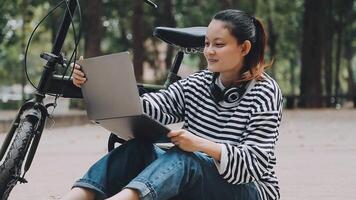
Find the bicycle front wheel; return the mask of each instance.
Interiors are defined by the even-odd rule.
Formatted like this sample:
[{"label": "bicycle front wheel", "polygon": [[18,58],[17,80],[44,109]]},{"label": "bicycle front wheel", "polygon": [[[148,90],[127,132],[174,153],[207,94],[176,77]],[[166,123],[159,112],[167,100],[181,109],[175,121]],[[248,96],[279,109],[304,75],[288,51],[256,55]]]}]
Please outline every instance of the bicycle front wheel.
[{"label": "bicycle front wheel", "polygon": [[31,142],[31,140],[34,135],[36,120],[31,119],[31,117],[26,117],[21,120],[17,129],[13,137],[14,137],[8,149],[3,161],[0,166],[0,199],[5,200],[7,199],[11,191],[16,184],[20,179],[22,164],[25,158]]}]

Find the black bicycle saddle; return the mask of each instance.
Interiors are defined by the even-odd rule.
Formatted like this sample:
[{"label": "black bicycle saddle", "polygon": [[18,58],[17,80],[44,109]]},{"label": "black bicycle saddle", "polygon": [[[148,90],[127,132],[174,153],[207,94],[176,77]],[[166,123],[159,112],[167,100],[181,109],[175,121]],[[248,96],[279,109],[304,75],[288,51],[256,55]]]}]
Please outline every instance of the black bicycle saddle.
[{"label": "black bicycle saddle", "polygon": [[160,39],[169,44],[179,46],[185,48],[193,48],[204,47],[206,30],[207,30],[207,27],[198,27],[180,28],[158,27],[157,26],[154,30],[153,35],[154,36]]}]

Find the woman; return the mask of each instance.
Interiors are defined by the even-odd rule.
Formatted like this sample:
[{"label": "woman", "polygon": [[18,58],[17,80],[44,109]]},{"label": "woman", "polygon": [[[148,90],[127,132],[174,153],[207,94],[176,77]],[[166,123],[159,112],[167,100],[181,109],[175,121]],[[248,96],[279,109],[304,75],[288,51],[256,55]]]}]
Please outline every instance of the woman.
[{"label": "woman", "polygon": [[[145,112],[153,118],[165,124],[180,122],[184,122],[183,129],[170,131],[168,138],[176,146],[165,152],[154,145],[133,139],[115,149],[92,166],[82,179],[76,182],[67,199],[165,199],[223,199],[256,200],[279,199],[279,188],[274,169],[276,162],[274,150],[278,135],[278,130],[281,118],[282,100],[281,92],[276,82],[264,73],[264,53],[266,41],[265,33],[261,22],[242,11],[234,10],[224,10],[216,14],[208,26],[205,43],[204,54],[208,63],[208,69],[194,74],[185,79],[172,84],[167,90],[146,94],[141,98]],[[74,74],[74,84],[80,87],[87,80],[77,65]]]}]

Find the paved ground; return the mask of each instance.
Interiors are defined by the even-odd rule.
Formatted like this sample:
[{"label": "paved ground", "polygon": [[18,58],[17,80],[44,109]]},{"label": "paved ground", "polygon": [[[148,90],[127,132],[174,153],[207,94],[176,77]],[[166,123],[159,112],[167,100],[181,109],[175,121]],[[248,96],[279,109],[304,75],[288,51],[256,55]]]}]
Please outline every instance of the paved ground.
[{"label": "paved ground", "polygon": [[[57,112],[57,110],[54,114],[55,123],[54,125],[52,120],[47,120],[47,127],[51,127],[54,126],[57,128],[61,127],[76,126],[86,124],[89,122],[85,111],[79,110],[69,110],[71,111],[61,112]],[[5,132],[7,132],[17,114],[17,111],[6,111],[0,110],[0,133]]]},{"label": "paved ground", "polygon": [[[319,110],[297,111],[285,111],[281,129],[280,139],[277,146],[277,173],[280,181],[282,200],[342,200],[356,199],[356,110],[349,111]],[[69,190],[73,181],[80,177],[88,166],[106,152],[106,144],[108,133],[99,127],[89,125],[66,128],[59,128],[45,131],[32,167],[27,175],[28,184],[16,186],[9,199],[14,200],[36,200],[58,199]],[[0,134],[0,144],[4,138],[4,134]]]}]

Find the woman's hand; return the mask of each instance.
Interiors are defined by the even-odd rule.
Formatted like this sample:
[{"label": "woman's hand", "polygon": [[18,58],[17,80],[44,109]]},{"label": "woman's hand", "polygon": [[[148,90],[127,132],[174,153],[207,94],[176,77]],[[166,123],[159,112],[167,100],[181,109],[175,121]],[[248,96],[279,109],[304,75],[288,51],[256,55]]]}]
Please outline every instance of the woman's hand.
[{"label": "woman's hand", "polygon": [[223,144],[216,143],[203,138],[197,136],[183,129],[179,129],[181,130],[174,130],[168,133],[167,137],[170,138],[171,142],[177,146],[181,149],[188,152],[193,152],[198,151],[203,152],[215,159],[215,160],[219,162],[221,157],[221,145]]},{"label": "woman's hand", "polygon": [[200,146],[205,139],[204,139],[193,134],[183,129],[179,129],[181,130],[174,130],[168,133],[168,138],[170,138],[171,142],[177,146],[181,149],[185,151],[190,152],[201,151]]},{"label": "woman's hand", "polygon": [[[87,79],[86,80],[84,72],[81,69],[80,65],[76,64],[72,67],[74,67],[73,72],[73,84],[78,87],[81,88],[81,86],[85,83]],[[83,58],[82,55],[79,59],[80,60],[84,59]]]}]

